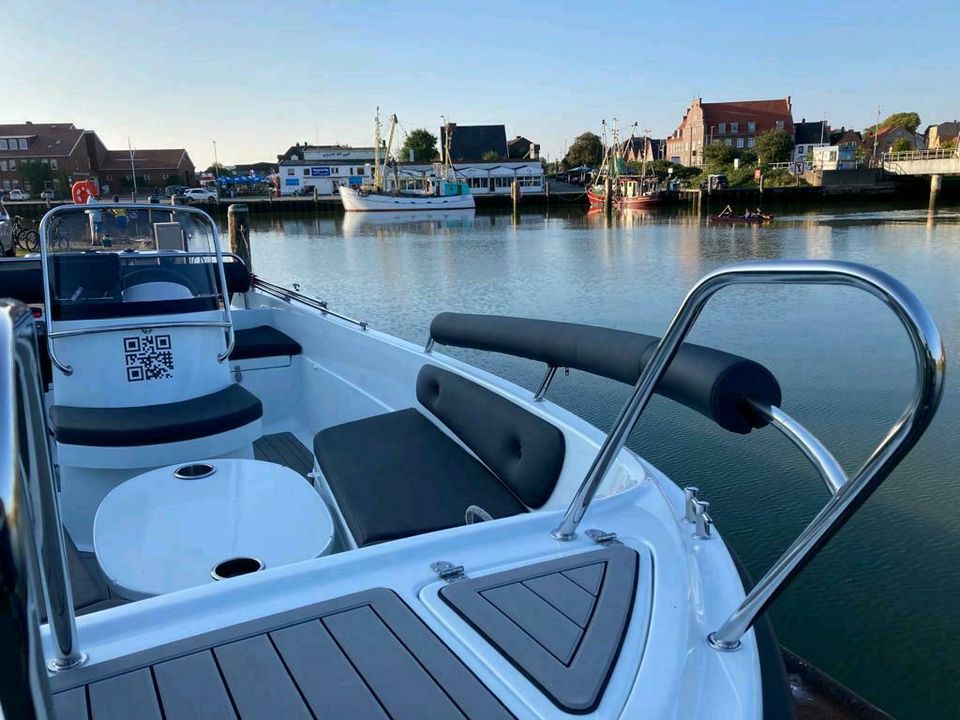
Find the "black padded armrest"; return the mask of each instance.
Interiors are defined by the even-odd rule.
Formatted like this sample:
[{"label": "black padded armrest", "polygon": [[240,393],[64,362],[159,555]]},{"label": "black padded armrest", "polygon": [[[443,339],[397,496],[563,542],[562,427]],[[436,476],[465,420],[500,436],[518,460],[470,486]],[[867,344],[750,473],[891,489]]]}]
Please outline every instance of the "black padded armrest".
[{"label": "black padded armrest", "polygon": [[[579,324],[502,316],[448,313],[438,314],[431,323],[431,337],[439,344],[498,352],[543,362],[553,367],[569,367],[634,385],[654,351],[659,338],[632,332]],[[767,424],[743,402],[748,395],[771,405],[779,406],[782,399],[780,386],[770,371],[754,361],[707,347],[685,343],[674,358],[657,389],[658,393],[699,412],[729,431],[744,434]]]}]

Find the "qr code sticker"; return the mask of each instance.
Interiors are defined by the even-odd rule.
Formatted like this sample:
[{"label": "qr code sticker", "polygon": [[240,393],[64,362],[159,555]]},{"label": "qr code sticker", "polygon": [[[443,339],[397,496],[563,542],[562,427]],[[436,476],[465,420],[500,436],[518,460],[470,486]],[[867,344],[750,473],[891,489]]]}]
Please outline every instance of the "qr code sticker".
[{"label": "qr code sticker", "polygon": [[168,333],[164,335],[148,335],[123,338],[127,380],[131,382],[172,378],[174,366],[171,337]]}]

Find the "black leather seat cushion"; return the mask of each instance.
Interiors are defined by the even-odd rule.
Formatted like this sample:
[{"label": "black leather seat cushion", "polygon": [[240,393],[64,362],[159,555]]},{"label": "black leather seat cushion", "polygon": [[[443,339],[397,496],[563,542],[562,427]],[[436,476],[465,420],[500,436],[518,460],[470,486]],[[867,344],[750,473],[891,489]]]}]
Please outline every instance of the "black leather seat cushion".
[{"label": "black leather seat cushion", "polygon": [[235,346],[230,355],[231,360],[253,359],[266,357],[299,355],[302,351],[301,345],[284,333],[270,326],[259,326],[235,331]]},{"label": "black leather seat cushion", "polygon": [[140,407],[94,408],[55,405],[51,408],[50,416],[54,434],[59,442],[78,445],[108,447],[125,447],[175,442],[205,437],[241,427],[262,417],[263,411],[261,402],[257,397],[238,384],[232,384],[224,389],[211,394],[179,402]]},{"label": "black leather seat cushion", "polygon": [[442,432],[416,409],[407,409],[332,427],[317,434],[314,440],[315,456],[355,540],[361,546],[463,525],[467,506],[478,505],[496,519],[521,513],[527,509],[491,472]]}]

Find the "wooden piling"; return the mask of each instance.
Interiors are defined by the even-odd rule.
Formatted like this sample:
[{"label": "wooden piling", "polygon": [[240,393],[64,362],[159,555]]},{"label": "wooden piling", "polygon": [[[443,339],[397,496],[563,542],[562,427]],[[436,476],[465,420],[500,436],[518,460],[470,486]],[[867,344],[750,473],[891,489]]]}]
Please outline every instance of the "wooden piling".
[{"label": "wooden piling", "polygon": [[247,205],[238,203],[230,204],[227,211],[228,227],[228,235],[230,251],[239,257],[244,263],[248,270],[252,272],[252,262],[249,235],[249,211]]},{"label": "wooden piling", "polygon": [[605,178],[604,185],[604,210],[607,215],[612,214],[613,204],[613,193],[612,180],[609,176]]},{"label": "wooden piling", "polygon": [[511,193],[513,212],[517,214],[521,194],[519,181],[514,180],[511,185]]}]

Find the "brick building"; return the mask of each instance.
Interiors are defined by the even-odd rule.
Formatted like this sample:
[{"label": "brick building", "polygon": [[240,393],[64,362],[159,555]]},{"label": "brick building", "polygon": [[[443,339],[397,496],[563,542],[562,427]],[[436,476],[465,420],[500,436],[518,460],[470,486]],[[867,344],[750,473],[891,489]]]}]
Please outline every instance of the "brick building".
[{"label": "brick building", "polygon": [[0,124],[0,185],[4,190],[21,189],[36,194],[48,187],[64,192],[76,180],[96,177],[108,151],[95,132],[78,128],[70,123],[27,123],[18,124]]},{"label": "brick building", "polygon": [[[26,123],[19,124],[0,124],[0,187],[5,190],[22,189],[35,196],[45,189],[55,189],[67,196],[71,183],[88,178],[112,192],[127,192],[133,187],[129,151],[109,151],[94,131],[78,128],[71,123]],[[165,150],[136,150],[134,160],[139,188],[161,188],[169,178],[176,176],[181,184],[194,185],[194,167],[185,149]]]},{"label": "brick building", "polygon": [[780,99],[709,103],[703,103],[700,98],[695,98],[686,112],[679,126],[666,141],[667,157],[673,162],[692,167],[703,167],[703,147],[713,142],[722,142],[735,149],[754,148],[756,136],[774,129],[786,131],[792,138],[794,132],[791,97]]},{"label": "brick building", "polygon": [[100,168],[100,186],[105,193],[129,193],[133,188],[133,176],[135,171],[138,191],[146,191],[162,188],[167,185],[193,185],[195,180],[195,167],[185,149],[139,149],[134,151],[132,164],[129,150],[109,151]]}]

